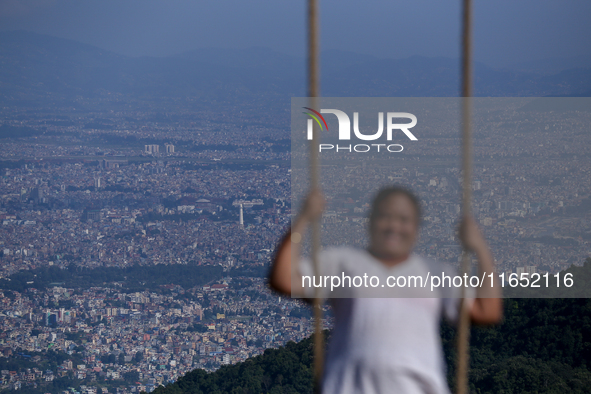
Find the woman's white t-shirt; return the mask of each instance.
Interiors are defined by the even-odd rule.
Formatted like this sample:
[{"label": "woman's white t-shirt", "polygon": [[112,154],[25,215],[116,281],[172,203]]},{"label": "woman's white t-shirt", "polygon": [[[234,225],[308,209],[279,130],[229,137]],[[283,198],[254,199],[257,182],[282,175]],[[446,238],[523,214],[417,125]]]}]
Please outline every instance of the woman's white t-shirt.
[{"label": "woman's white t-shirt", "polygon": [[[450,322],[455,323],[458,313],[460,288],[441,289],[434,298],[432,292],[427,292],[429,298],[420,298],[416,296],[401,298],[394,293],[392,297],[374,298],[371,292],[363,293],[354,288],[349,290],[350,297],[345,293],[340,293],[339,298],[330,298],[334,313],[335,321],[327,353],[322,384],[322,394],[375,393],[415,393],[450,394],[446,379],[446,367],[443,355],[439,326],[442,315]],[[391,268],[387,267],[365,250],[348,247],[332,247],[319,252],[320,275],[378,275],[383,278],[386,274],[396,276],[438,274],[456,275],[455,270],[447,264],[424,258],[414,253],[405,261]],[[307,257],[300,260],[300,271],[302,275],[313,275],[312,263]],[[304,288],[305,297],[313,297],[314,288]],[[323,287],[321,296],[327,298],[330,288]]]}]

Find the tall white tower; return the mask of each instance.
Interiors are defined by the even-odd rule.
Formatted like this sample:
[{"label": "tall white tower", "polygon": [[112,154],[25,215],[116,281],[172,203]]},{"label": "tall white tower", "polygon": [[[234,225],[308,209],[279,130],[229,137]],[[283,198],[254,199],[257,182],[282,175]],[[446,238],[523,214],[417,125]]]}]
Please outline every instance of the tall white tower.
[{"label": "tall white tower", "polygon": [[240,217],[239,222],[240,226],[243,226],[244,225],[243,218],[243,205],[241,202],[240,207]]}]

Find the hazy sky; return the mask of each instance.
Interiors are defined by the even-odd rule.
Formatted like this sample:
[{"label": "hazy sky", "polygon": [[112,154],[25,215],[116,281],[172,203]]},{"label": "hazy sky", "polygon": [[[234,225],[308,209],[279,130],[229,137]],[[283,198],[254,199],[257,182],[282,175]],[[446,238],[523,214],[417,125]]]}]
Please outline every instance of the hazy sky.
[{"label": "hazy sky", "polygon": [[[305,0],[25,0],[0,0],[0,30],[22,29],[80,41],[123,54],[135,56],[143,55],[164,56],[204,47],[242,48],[262,45],[291,55],[304,56],[305,36]],[[338,49],[379,56],[399,58],[415,55],[457,57],[459,52],[459,30],[460,0],[421,0],[375,1],[321,0],[321,49]],[[591,57],[591,0],[474,0],[475,46],[475,59],[494,66],[558,57]]]}]

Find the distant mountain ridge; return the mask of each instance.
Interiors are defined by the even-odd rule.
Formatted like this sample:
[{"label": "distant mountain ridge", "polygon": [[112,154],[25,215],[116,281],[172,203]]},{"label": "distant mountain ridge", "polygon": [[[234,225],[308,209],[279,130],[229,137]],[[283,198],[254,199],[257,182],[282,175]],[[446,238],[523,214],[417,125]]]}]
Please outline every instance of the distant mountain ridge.
[{"label": "distant mountain ridge", "polygon": [[508,65],[501,68],[510,70],[532,72],[545,75],[550,75],[559,73],[566,70],[578,68],[591,68],[591,53],[587,54],[564,58],[547,58],[542,60],[521,62]]},{"label": "distant mountain ridge", "polygon": [[[128,57],[79,42],[22,31],[0,32],[0,102],[5,106],[34,105],[65,105],[79,99],[167,101],[189,98],[197,103],[214,102],[236,103],[250,100],[275,101],[280,97],[287,102],[291,96],[305,96],[305,59],[282,54],[267,48],[232,49],[206,48],[167,57]],[[405,59],[381,59],[370,56],[335,50],[322,52],[321,87],[323,96],[365,97],[414,96],[458,96],[459,61],[447,58],[431,58],[416,56]],[[581,68],[563,71],[553,75],[543,75],[533,72],[519,72],[494,69],[476,62],[474,81],[476,96],[580,96],[591,95],[591,68]]]}]

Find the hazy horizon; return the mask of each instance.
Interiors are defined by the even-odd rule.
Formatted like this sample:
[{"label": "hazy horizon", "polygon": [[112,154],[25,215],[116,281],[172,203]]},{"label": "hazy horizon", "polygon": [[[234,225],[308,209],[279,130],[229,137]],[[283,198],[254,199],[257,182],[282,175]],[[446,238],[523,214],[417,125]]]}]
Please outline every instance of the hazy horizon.
[{"label": "hazy horizon", "polygon": [[[172,4],[153,0],[108,1],[85,3],[73,1],[28,0],[20,1],[9,0],[0,3],[0,31],[23,30],[86,43],[126,56],[148,56],[163,57],[206,48],[243,49],[254,47],[266,47],[291,56],[303,57],[305,53],[306,32],[305,23],[305,2],[281,3],[258,1],[246,3],[230,0],[215,4],[182,2]],[[338,50],[384,58],[399,59],[414,56],[457,58],[459,53],[459,27],[460,2],[449,4],[418,2],[381,3],[337,2],[333,0],[321,2],[321,49]],[[587,44],[591,37],[591,26],[586,23],[587,16],[591,14],[591,3],[580,1],[568,2],[528,0],[517,4],[507,1],[474,5],[474,60],[495,67],[505,67],[523,63],[582,59],[585,64],[591,60],[591,52]]]}]

